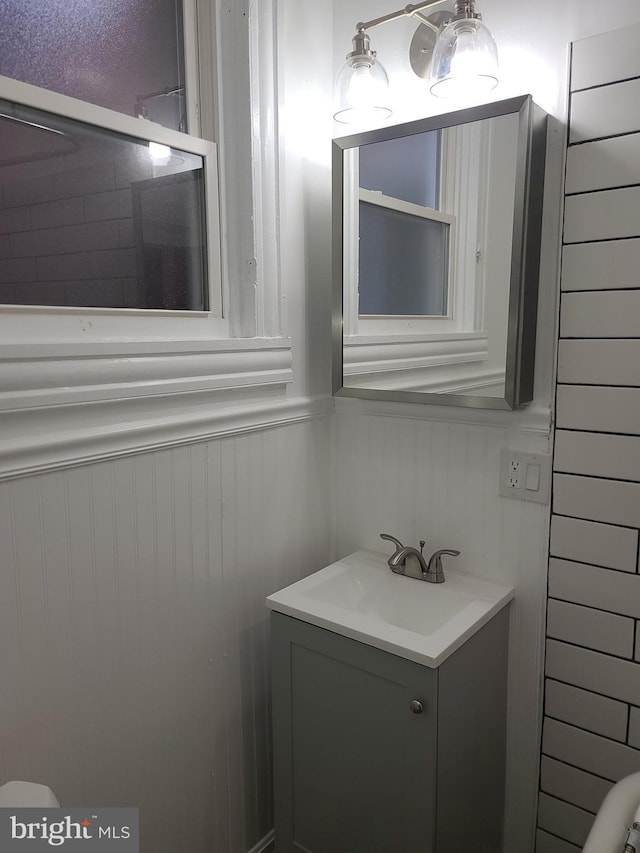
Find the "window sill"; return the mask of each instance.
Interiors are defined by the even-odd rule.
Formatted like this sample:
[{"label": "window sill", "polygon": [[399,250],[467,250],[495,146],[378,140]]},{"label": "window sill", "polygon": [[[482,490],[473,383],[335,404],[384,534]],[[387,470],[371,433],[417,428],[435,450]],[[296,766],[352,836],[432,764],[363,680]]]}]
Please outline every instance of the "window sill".
[{"label": "window sill", "polygon": [[253,338],[218,341],[172,341],[80,344],[4,345],[0,349],[0,479],[18,476],[191,441],[233,431],[257,428],[266,419],[289,420],[291,415],[284,391],[292,378],[291,341],[287,338]]}]

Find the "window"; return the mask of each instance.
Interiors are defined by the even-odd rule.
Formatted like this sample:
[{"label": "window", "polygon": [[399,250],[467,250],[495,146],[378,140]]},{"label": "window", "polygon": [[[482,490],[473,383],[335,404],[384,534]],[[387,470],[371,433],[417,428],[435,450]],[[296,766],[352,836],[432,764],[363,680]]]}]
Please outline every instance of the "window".
[{"label": "window", "polygon": [[[247,412],[237,403],[252,400],[283,402],[285,385],[292,380],[290,340],[281,335],[277,231],[278,213],[276,88],[257,84],[274,76],[275,1],[259,0],[249,5],[193,0],[0,0],[0,127],[0,257],[0,289],[7,300],[0,307],[0,478],[189,440],[243,425]],[[55,186],[58,193],[43,198],[44,188]],[[121,172],[128,172],[129,183],[120,185]],[[147,43],[140,33],[149,26]],[[243,411],[231,417],[231,406]]]},{"label": "window", "polygon": [[34,308],[50,309],[46,340],[77,340],[80,312],[96,311],[97,323],[84,324],[82,339],[133,340],[228,336],[224,307],[219,220],[217,146],[185,131],[198,127],[195,0],[0,0],[0,124],[0,189],[4,223],[0,240],[0,334],[5,342],[29,340],[39,325]]},{"label": "window", "polygon": [[198,154],[125,135],[60,116],[0,100],[0,187],[5,231],[0,268],[0,304],[150,309],[203,310],[208,309],[204,157]]},{"label": "window", "polygon": [[0,78],[0,167],[3,225],[0,241],[0,329],[3,341],[27,340],[37,327],[32,307],[49,308],[47,339],[66,340],[78,327],[78,311],[93,310],[99,320],[84,339],[101,337],[97,327],[109,340],[226,335],[228,326],[223,316],[216,146],[208,141],[13,80]]}]

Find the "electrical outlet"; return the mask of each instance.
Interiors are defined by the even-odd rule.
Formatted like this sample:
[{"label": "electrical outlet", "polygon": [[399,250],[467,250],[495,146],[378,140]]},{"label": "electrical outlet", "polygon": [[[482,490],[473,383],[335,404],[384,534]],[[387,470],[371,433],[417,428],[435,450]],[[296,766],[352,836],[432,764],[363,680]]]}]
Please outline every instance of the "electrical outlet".
[{"label": "electrical outlet", "polygon": [[505,497],[547,504],[550,500],[551,476],[551,454],[534,454],[515,451],[503,448],[501,452],[500,463],[500,473],[498,494]]}]

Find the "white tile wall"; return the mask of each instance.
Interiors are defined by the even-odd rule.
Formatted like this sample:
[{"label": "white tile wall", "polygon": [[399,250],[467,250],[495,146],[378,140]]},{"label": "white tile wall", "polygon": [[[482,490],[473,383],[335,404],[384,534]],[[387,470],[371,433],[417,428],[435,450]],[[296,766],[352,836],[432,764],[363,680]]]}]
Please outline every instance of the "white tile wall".
[{"label": "white tile wall", "polygon": [[0,221],[0,234],[6,234],[15,231],[21,231],[30,229],[31,225],[30,210],[28,206],[19,208],[3,210],[3,215]]},{"label": "white tile wall", "polygon": [[31,230],[47,229],[76,224],[84,222],[84,211],[83,200],[80,196],[75,198],[66,198],[32,206],[31,211]]},{"label": "white tile wall", "polygon": [[[543,754],[550,756],[589,773],[614,782],[625,776],[638,771],[640,751],[565,723],[546,717],[544,725],[542,747]],[[570,801],[572,791],[568,790],[564,792]]]},{"label": "white tile wall", "polygon": [[636,573],[619,572],[578,563],[551,558],[549,562],[549,581],[548,588],[549,596],[640,619],[640,576]]},{"label": "white tile wall", "polygon": [[580,727],[616,740],[625,742],[629,715],[628,705],[598,694],[581,689],[562,682],[547,679],[545,697],[545,712],[548,716],[558,720],[569,722]]},{"label": "white tile wall", "polygon": [[584,192],[614,187],[620,187],[640,183],[640,134],[630,134],[628,135],[587,143],[569,148],[567,156],[565,192],[568,194]]},{"label": "white tile wall", "polygon": [[3,199],[7,207],[15,207],[27,204],[35,205],[58,200],[63,197],[83,196],[87,194],[110,191],[116,188],[113,167],[105,165],[103,169],[98,170],[94,168],[78,168],[71,172],[24,180],[14,183],[7,183],[3,185]]},{"label": "white tile wall", "polygon": [[36,277],[36,262],[34,258],[19,258],[15,259],[5,259],[0,266],[0,282],[5,283],[16,282],[33,281]]},{"label": "white tile wall", "polygon": [[625,338],[634,337],[638,332],[638,323],[637,318],[640,311],[640,290],[613,290],[609,289],[601,291],[563,293],[561,308],[561,326],[560,333],[563,338]]},{"label": "white tile wall", "polygon": [[636,237],[640,231],[640,187],[633,187],[568,196],[565,205],[564,239],[566,243],[572,243],[630,237]]},{"label": "white tile wall", "polygon": [[121,189],[112,192],[100,193],[84,197],[84,214],[86,222],[115,219],[123,219],[132,217],[132,206],[131,193],[129,189]]},{"label": "white tile wall", "polygon": [[603,478],[611,478],[636,482],[640,481],[640,437],[575,431],[558,430],[556,435],[555,470],[559,472],[585,475]]},{"label": "white tile wall", "polygon": [[539,803],[539,827],[578,845],[583,845],[586,840],[590,826],[593,821],[593,815],[578,807],[541,793]]},{"label": "white tile wall", "polygon": [[547,619],[547,636],[584,647],[631,659],[634,653],[635,624],[632,619],[595,609],[557,600],[550,600],[548,604]]},{"label": "white tile wall", "polygon": [[630,712],[629,735],[629,744],[632,746],[640,749],[640,708],[633,707]]},{"label": "white tile wall", "polygon": [[114,221],[100,223],[87,223],[48,228],[41,231],[30,231],[11,234],[10,239],[11,250],[15,257],[63,254],[77,251],[79,246],[83,246],[86,251],[99,250],[118,247],[118,223]]},{"label": "white tile wall", "polygon": [[558,359],[558,382],[565,384],[579,384],[625,386],[640,386],[640,340],[571,340],[562,339],[559,344]]},{"label": "white tile wall", "polygon": [[63,280],[83,279],[89,277],[89,260],[90,256],[88,252],[76,252],[57,256],[51,255],[36,258],[37,278],[40,281]]},{"label": "white tile wall", "polygon": [[609,786],[629,773],[640,771],[640,575],[638,571],[638,540],[640,524],[640,55],[640,25],[573,44],[570,128],[567,162],[560,336],[558,354],[556,425],[548,587],[545,701],[538,823],[537,853],[560,853],[580,849]]},{"label": "white tile wall", "polygon": [[564,245],[561,287],[563,291],[603,290],[640,287],[640,239],[629,239],[622,241],[598,241],[590,243]]},{"label": "white tile wall", "polygon": [[537,853],[579,853],[580,847],[574,845],[544,831],[539,829],[536,835],[536,847]]},{"label": "white tile wall", "polygon": [[131,169],[106,161],[104,169],[96,171],[83,168],[38,179],[3,185],[1,192],[3,207],[0,228],[0,256],[4,257],[0,273],[0,301],[33,303],[122,305],[124,299],[133,308],[140,302],[135,280],[137,273],[133,230],[131,186],[116,185],[116,174],[119,182]]},{"label": "white tile wall", "polygon": [[635,530],[555,515],[551,520],[550,553],[553,556],[635,573],[637,565],[638,532]]},{"label": "white tile wall", "polygon": [[571,97],[571,110],[570,143],[573,144],[620,134],[637,132],[640,127],[640,79],[627,81],[577,92]]},{"label": "white tile wall", "polygon": [[638,45],[640,41],[640,26],[634,25],[577,41],[573,45],[571,83],[572,91],[624,80],[638,75]]},{"label": "white tile wall", "polygon": [[560,514],[633,527],[640,527],[640,484],[588,477],[590,478],[556,473],[553,478],[554,498],[554,511]]},{"label": "white tile wall", "polygon": [[640,706],[640,665],[636,662],[625,660],[570,644],[549,639],[547,645],[546,673],[548,677],[625,702]]},{"label": "white tile wall", "polygon": [[561,385],[557,387],[556,410],[556,426],[566,429],[576,429],[640,435],[640,390],[626,387],[625,388],[570,385]]},{"label": "white tile wall", "polygon": [[552,796],[563,797],[567,790],[571,790],[573,802],[580,807],[588,811],[595,813],[606,795],[612,786],[611,782],[561,762],[543,755],[541,762],[541,789]]}]

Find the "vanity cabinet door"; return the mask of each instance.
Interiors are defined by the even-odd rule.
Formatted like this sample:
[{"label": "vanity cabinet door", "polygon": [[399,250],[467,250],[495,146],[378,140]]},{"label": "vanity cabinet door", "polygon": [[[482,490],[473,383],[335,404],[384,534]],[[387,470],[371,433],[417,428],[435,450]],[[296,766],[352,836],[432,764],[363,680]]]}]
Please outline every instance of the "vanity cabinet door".
[{"label": "vanity cabinet door", "polygon": [[276,853],[431,853],[435,850],[437,671],[278,613],[272,613],[273,684],[273,717]]}]

